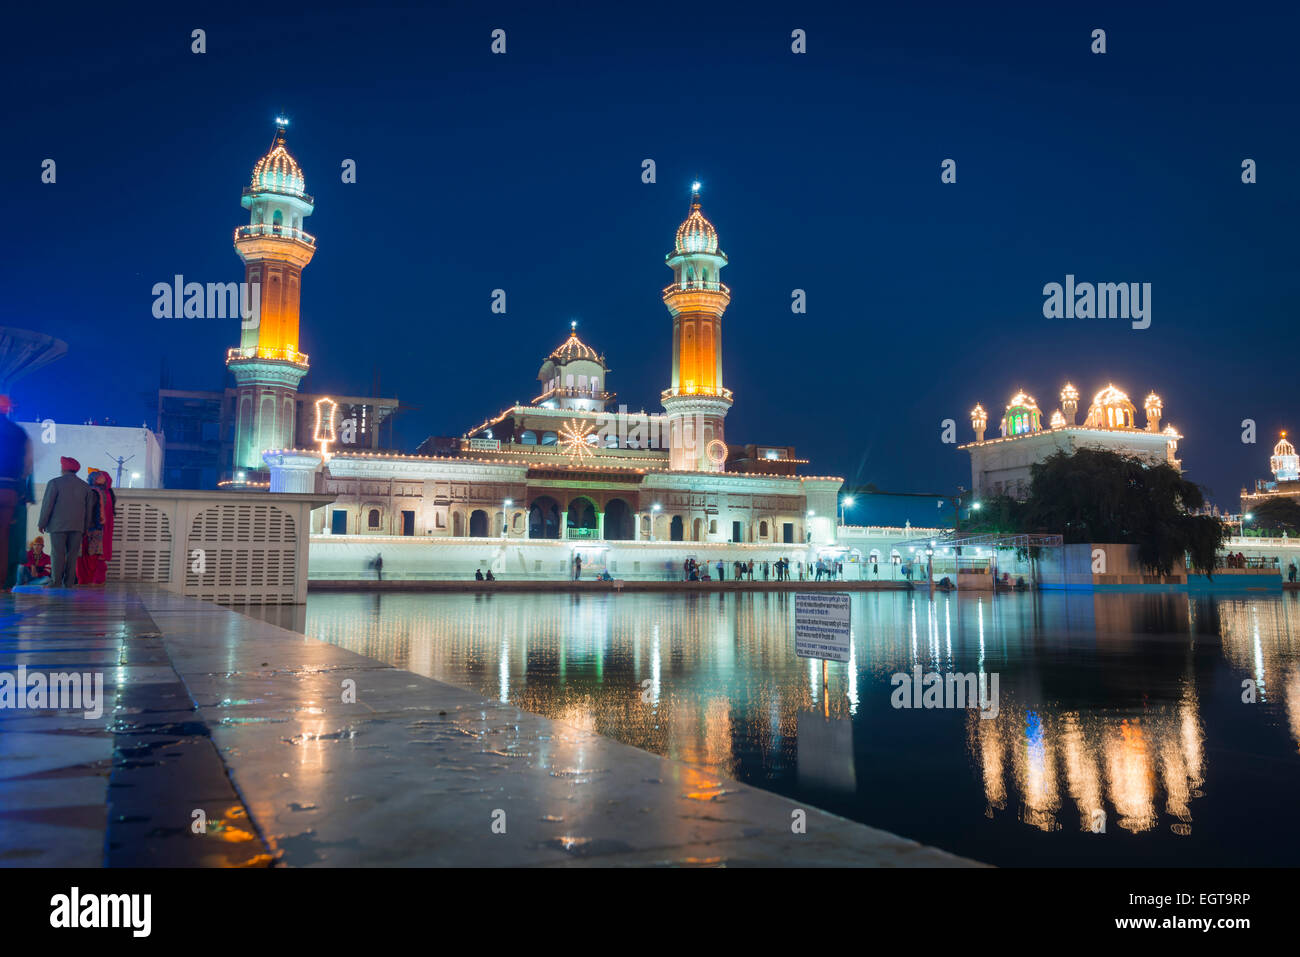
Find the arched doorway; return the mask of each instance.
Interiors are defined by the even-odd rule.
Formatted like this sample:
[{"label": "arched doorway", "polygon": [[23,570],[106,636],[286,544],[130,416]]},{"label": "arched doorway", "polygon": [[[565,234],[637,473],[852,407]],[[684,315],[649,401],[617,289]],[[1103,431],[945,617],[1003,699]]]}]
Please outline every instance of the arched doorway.
[{"label": "arched doorway", "polygon": [[692,521],[692,541],[703,541],[703,519],[697,518]]},{"label": "arched doorway", "polygon": [[669,537],[671,541],[682,541],[684,538],[684,523],[681,515],[674,515],[671,520],[669,531]]},{"label": "arched doorway", "polygon": [[549,496],[540,496],[529,506],[528,519],[528,537],[538,539],[560,539],[560,513],[558,501]]},{"label": "arched doorway", "polygon": [[608,540],[631,540],[634,536],[634,519],[630,506],[624,500],[616,498],[611,500],[606,504],[604,520],[604,538]]},{"label": "arched doorway", "polygon": [[591,499],[584,497],[576,497],[569,502],[567,517],[568,521],[568,529],[565,537],[576,538],[597,538],[599,525],[595,503]]},{"label": "arched doorway", "polygon": [[452,533],[453,537],[463,537],[465,533],[464,528],[464,515],[459,511],[452,512]]},{"label": "arched doorway", "polygon": [[475,537],[484,538],[489,536],[489,517],[487,512],[480,509],[476,509],[470,514],[469,531],[470,537]]}]

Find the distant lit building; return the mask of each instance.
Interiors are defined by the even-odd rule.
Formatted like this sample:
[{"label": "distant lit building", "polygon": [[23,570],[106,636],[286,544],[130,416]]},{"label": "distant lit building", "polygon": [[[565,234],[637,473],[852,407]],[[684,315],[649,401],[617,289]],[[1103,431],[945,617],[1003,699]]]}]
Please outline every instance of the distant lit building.
[{"label": "distant lit building", "polygon": [[1294,446],[1286,437],[1287,433],[1283,430],[1270,458],[1270,470],[1273,474],[1273,480],[1257,480],[1253,491],[1241,490],[1241,510],[1244,515],[1265,502],[1278,499],[1289,499],[1300,503],[1300,458]]},{"label": "distant lit building", "polygon": [[1032,396],[1020,390],[1010,399],[1000,420],[999,436],[985,439],[989,414],[978,403],[970,414],[976,441],[959,447],[971,454],[972,488],[976,495],[991,496],[1006,495],[1021,501],[1027,497],[1031,480],[1031,467],[1058,452],[1070,454],[1081,448],[1103,449],[1138,458],[1153,464],[1166,463],[1182,468],[1175,454],[1182,435],[1169,425],[1162,430],[1163,401],[1153,392],[1144,401],[1145,427],[1137,426],[1137,410],[1126,394],[1111,384],[1095,395],[1082,423],[1078,425],[1079,392],[1068,382],[1060,392],[1060,407],[1052,412],[1044,426],[1043,413]]}]

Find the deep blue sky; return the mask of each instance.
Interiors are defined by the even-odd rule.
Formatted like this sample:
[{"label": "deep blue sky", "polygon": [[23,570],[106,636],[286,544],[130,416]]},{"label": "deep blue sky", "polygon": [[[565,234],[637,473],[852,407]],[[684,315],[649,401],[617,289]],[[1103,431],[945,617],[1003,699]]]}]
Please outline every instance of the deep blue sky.
[{"label": "deep blue sky", "polygon": [[[608,355],[612,386],[632,408],[654,408],[669,376],[670,321],[658,295],[671,276],[663,262],[696,176],[728,256],[733,301],[724,322],[724,380],[738,395],[727,424],[728,440],[794,444],[813,471],[894,490],[935,491],[969,483],[969,457],[940,442],[940,421],[951,416],[968,442],[967,411],[979,400],[996,418],[1015,389],[1026,387],[1049,413],[1066,377],[1088,396],[1112,379],[1135,399],[1160,391],[1189,475],[1230,506],[1240,486],[1264,474],[1275,430],[1300,427],[1295,401],[1296,239],[1299,169],[1295,5],[1075,4],[764,5],[453,4],[433,8],[224,4],[209,10],[33,7],[6,15],[5,229],[0,323],[48,331],[70,342],[70,356],[15,389],[18,417],[155,423],[152,399],[164,356],[174,387],[219,388],[224,350],[239,340],[232,322],[153,319],[151,286],[178,273],[200,283],[243,278],[230,230],[247,219],[238,198],[281,110],[293,118],[288,138],[318,205],[308,224],[320,247],[304,278],[302,346],[313,362],[304,389],[368,395],[378,368],[384,393],[413,404],[397,434],[406,449],[430,434],[459,434],[509,403],[535,396],[537,367],[577,317],[583,339]],[[1041,287],[1069,273],[1082,280],[1153,283],[1153,326],[1138,332],[1121,320],[1044,320]],[[508,30],[508,54],[489,54],[492,28]],[[490,290],[507,289],[508,315],[490,314]],[[1257,420],[1260,444],[1242,445],[1239,422]],[[807,290],[809,314],[791,315],[790,291]],[[792,28],[808,31],[809,54],[790,53]],[[57,159],[58,184],[40,184],[40,161]],[[940,161],[957,159],[958,184],[940,184]],[[1108,53],[1089,53],[1092,28],[1107,29]],[[1259,162],[1259,183],[1240,183],[1242,158]],[[190,54],[192,28],[207,29],[207,54]],[[342,159],[357,160],[358,184],[340,183]],[[658,184],[639,181],[645,157],[658,161]]]}]

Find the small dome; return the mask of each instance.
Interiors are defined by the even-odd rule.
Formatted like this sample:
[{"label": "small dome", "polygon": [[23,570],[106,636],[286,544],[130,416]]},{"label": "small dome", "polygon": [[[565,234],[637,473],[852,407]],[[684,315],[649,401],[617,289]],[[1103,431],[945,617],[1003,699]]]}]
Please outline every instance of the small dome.
[{"label": "small dome", "polygon": [[1135,428],[1135,407],[1126,394],[1111,384],[1095,395],[1085,423],[1087,427],[1102,429]]},{"label": "small dome", "polygon": [[1007,407],[1008,411],[1014,408],[1024,408],[1037,411],[1038,407],[1033,397],[1021,390],[1016,393],[1009,401]]},{"label": "small dome", "polygon": [[1001,428],[1003,436],[1017,436],[1041,430],[1041,413],[1033,397],[1020,390],[1010,400],[1002,419]]},{"label": "small dome", "polygon": [[1050,427],[1054,429],[1063,427],[1066,424],[1064,416],[1059,409],[1054,411],[1050,419]]},{"label": "small dome", "polygon": [[279,128],[269,152],[258,161],[254,168],[251,179],[251,184],[254,189],[302,197],[305,192],[305,182],[301,169],[296,161],[289,153],[285,145],[284,128]]},{"label": "small dome", "polygon": [[1078,401],[1079,396],[1078,391],[1071,383],[1067,382],[1061,391],[1060,396],[1062,402]]},{"label": "small dome", "polygon": [[679,227],[676,233],[674,252],[679,255],[698,253],[719,254],[719,244],[717,231],[713,224],[703,215],[697,195],[695,195],[688,216]]},{"label": "small dome", "polygon": [[581,341],[574,330],[565,341],[548,355],[548,359],[561,364],[577,360],[584,360],[601,363],[601,357],[592,349]]},{"label": "small dome", "polygon": [[1286,432],[1282,431],[1280,440],[1275,446],[1273,452],[1274,456],[1292,456],[1296,455],[1295,447],[1286,438]]}]

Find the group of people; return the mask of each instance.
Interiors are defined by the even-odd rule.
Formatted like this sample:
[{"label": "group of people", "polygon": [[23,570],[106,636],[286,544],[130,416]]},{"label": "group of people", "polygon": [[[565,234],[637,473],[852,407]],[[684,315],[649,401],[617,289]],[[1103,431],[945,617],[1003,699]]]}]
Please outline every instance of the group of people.
[{"label": "group of people", "polygon": [[[765,560],[758,564],[753,560],[744,561],[738,560],[730,562],[732,578],[737,581],[754,580],[761,574],[763,580],[790,581],[796,572],[800,581],[804,580],[805,566],[803,562],[792,563],[785,557],[774,562]],[[726,581],[727,562],[719,558],[715,565],[716,579],[711,575],[708,563],[701,563],[691,556],[682,562],[681,581]],[[842,573],[842,564],[818,560],[817,566],[808,563],[807,572],[810,577],[816,568],[817,580]],[[666,566],[669,579],[675,578],[670,561]]]},{"label": "group of people", "polygon": [[[47,483],[37,522],[39,534],[30,540],[20,562],[16,553],[15,586],[34,585],[67,587],[105,584],[112,554],[115,499],[109,474],[101,470],[89,469],[89,483],[80,477],[81,464],[69,455],[60,458],[61,474]],[[7,396],[0,396],[0,588],[8,587],[11,563],[10,548],[13,534],[23,535],[26,529],[26,506],[35,500],[32,491],[33,456],[31,442],[26,432],[7,417],[12,408]]]},{"label": "group of people", "polygon": [[[110,475],[104,470],[89,469],[89,483],[79,477],[80,463],[74,458],[63,456],[60,461],[61,475],[47,483],[38,519],[38,531],[51,536],[51,563],[42,562],[45,543],[41,535],[31,542],[26,561],[19,573],[20,583],[44,584],[56,587],[101,586],[106,583],[108,562],[111,561],[115,518],[115,496]],[[45,575],[41,574],[42,568],[49,568]]]},{"label": "group of people", "polygon": [[1226,568],[1246,568],[1246,558],[1243,553],[1238,552],[1237,554],[1229,553],[1225,556],[1224,563]]}]

